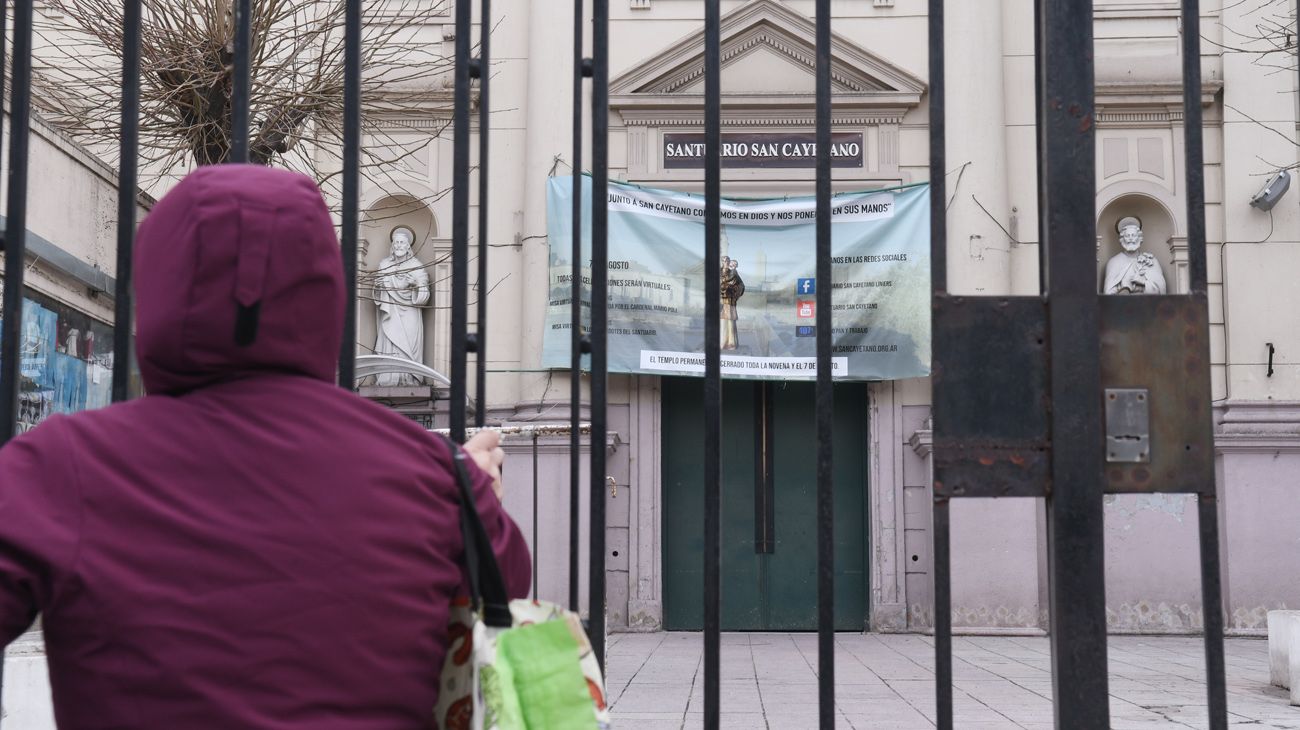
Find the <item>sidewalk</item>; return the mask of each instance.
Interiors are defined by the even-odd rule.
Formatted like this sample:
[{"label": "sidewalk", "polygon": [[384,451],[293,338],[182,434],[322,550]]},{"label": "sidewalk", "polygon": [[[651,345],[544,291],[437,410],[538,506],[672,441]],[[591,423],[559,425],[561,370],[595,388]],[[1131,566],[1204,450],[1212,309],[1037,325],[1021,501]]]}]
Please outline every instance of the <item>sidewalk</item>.
[{"label": "sidewalk", "polygon": [[[934,728],[933,647],[931,637],[918,635],[837,634],[836,684],[837,728]],[[722,641],[722,728],[793,730],[817,727],[816,635],[812,634],[724,634]],[[698,634],[660,633],[612,635],[608,652],[609,694],[617,730],[660,730],[702,727],[703,703],[702,635]],[[955,728],[1052,728],[1049,644],[1046,638],[954,637],[954,682]],[[1112,728],[1206,728],[1203,645],[1199,637],[1113,637],[1109,641]],[[1253,639],[1229,639],[1225,650],[1231,727],[1300,729],[1300,707],[1290,707],[1283,690],[1268,686],[1267,642]]]}]

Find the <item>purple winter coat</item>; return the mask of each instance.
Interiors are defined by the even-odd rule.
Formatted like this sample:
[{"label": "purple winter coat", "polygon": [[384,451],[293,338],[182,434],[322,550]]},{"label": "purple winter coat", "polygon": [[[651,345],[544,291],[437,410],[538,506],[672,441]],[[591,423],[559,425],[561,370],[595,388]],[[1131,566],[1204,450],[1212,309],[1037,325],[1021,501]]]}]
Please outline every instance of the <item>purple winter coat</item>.
[{"label": "purple winter coat", "polygon": [[[449,603],[463,581],[456,495],[447,448],[417,424],[333,385],[344,310],[341,257],[329,213],[314,183],[300,175],[253,166],[212,166],[192,173],[156,205],[140,229],[136,252],[137,354],[148,397],[91,412],[51,419],[0,449],[0,641],[10,642],[42,614],[57,721],[62,728],[275,729],[410,729],[430,726],[445,649]],[[493,494],[487,475],[475,469],[477,501],[513,597],[527,593],[531,568],[524,540]],[[236,344],[237,311],[257,307],[255,340]]]}]

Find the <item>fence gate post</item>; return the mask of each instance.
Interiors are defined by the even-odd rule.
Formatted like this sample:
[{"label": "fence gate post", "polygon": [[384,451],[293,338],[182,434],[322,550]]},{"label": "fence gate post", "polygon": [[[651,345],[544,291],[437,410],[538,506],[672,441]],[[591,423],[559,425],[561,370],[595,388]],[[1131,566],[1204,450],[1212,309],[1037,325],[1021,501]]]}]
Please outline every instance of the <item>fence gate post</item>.
[{"label": "fence gate post", "polygon": [[1043,45],[1037,58],[1042,86],[1042,124],[1038,129],[1039,150],[1043,158],[1039,214],[1046,223],[1041,248],[1047,257],[1048,357],[1050,364],[1050,434],[1070,436],[1052,440],[1051,486],[1046,495],[1054,710],[1057,727],[1105,728],[1109,726],[1106,639],[1102,443],[1098,329],[1099,309],[1095,268],[1095,138],[1092,0],[1045,3],[1037,20]]},{"label": "fence gate post", "polygon": [[[1048,514],[1048,558],[1054,711],[1057,728],[1109,727],[1103,496],[1118,493],[1191,493],[1199,504],[1209,727],[1227,728],[1210,388],[1200,84],[1199,7],[1197,0],[1182,2],[1190,292],[1178,295],[1100,296],[1096,276],[1096,191],[1092,0],[1035,0],[1035,31],[1041,296],[954,296],[947,291],[944,177],[943,0],[930,0],[933,349],[935,632],[938,727],[953,728],[952,703],[949,500],[961,497],[1045,497]],[[1128,442],[1142,444],[1125,454]]]}]

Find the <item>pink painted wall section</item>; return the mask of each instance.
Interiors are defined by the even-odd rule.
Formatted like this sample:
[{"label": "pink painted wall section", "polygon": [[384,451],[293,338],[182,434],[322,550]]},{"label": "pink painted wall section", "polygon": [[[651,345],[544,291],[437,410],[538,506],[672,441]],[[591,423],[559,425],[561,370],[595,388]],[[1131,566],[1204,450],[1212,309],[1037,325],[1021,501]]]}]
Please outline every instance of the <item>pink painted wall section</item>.
[{"label": "pink painted wall section", "polygon": [[1300,607],[1300,451],[1288,453],[1225,454],[1222,458],[1224,506],[1221,512],[1228,558],[1225,591],[1229,609],[1225,626],[1240,630],[1265,630],[1267,610]]},{"label": "pink painted wall section", "polygon": [[[1226,629],[1235,634],[1263,633],[1268,609],[1300,608],[1300,402],[1231,401],[1216,408],[1217,471]],[[1197,503],[1191,495],[1112,495],[1105,497],[1106,583],[1108,625],[1112,633],[1199,633],[1203,628]],[[1047,628],[1044,560],[1046,549],[1042,500],[966,500],[954,500],[951,520],[953,621],[954,630],[968,633],[1035,632]],[[930,491],[923,477],[930,465],[930,424],[908,412],[901,425],[913,434],[905,458],[906,537],[908,630],[923,631],[932,626]]]},{"label": "pink painted wall section", "polygon": [[1046,606],[1040,602],[1039,579],[1039,528],[1043,502],[1038,499],[964,499],[953,501],[951,511],[953,629],[1033,629],[1041,626],[1041,612]]},{"label": "pink painted wall section", "polygon": [[1188,495],[1144,494],[1140,495],[1110,495],[1105,498],[1106,588],[1108,628],[1115,633],[1193,633],[1202,630],[1203,620],[1200,586],[1197,509],[1195,498]]},{"label": "pink painted wall section", "polygon": [[1228,630],[1262,633],[1266,627],[1266,612],[1271,609],[1300,608],[1300,401],[1229,401],[1222,410],[1216,436],[1221,503],[1220,510],[1225,555],[1225,597],[1228,608],[1226,623]]}]

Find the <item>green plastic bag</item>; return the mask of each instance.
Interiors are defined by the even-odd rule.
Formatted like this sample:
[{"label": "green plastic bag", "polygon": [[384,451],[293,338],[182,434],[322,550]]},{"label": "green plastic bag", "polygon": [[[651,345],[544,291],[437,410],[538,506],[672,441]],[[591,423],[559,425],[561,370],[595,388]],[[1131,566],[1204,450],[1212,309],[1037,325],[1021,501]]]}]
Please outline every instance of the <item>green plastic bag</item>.
[{"label": "green plastic bag", "polygon": [[448,440],[454,458],[461,495],[461,524],[471,596],[451,606],[448,634],[450,643],[441,676],[439,697],[434,713],[439,730],[609,730],[610,720],[601,670],[577,615],[555,604],[520,599],[509,601],[488,538],[475,509],[463,452]]}]

